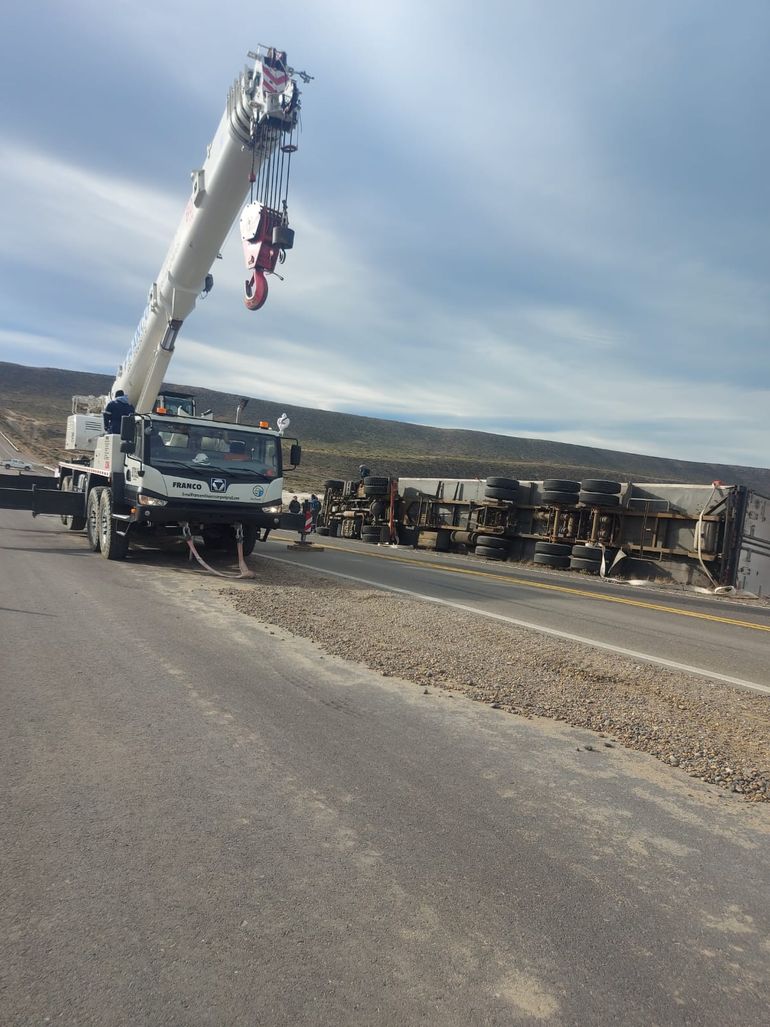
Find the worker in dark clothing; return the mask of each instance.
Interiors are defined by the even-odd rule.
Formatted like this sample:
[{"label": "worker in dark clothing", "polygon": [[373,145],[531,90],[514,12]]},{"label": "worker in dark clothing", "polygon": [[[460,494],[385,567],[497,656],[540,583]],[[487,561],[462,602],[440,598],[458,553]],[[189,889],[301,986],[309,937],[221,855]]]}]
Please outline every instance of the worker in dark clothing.
[{"label": "worker in dark clothing", "polygon": [[123,417],[133,415],[135,411],[133,406],[127,398],[122,390],[117,390],[114,397],[105,407],[103,414],[104,425],[105,431],[109,434],[119,434],[121,430],[121,422]]}]

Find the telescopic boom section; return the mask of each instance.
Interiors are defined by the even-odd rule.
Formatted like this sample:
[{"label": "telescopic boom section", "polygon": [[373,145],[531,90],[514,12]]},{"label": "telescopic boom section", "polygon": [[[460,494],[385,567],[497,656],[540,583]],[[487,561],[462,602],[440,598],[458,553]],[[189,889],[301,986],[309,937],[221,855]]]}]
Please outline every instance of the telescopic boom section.
[{"label": "telescopic boom section", "polygon": [[246,198],[252,192],[247,229],[253,227],[250,239],[243,239],[251,278],[246,282],[246,304],[253,309],[260,307],[267,293],[264,275],[271,272],[293,242],[286,209],[289,164],[294,147],[300,94],[284,52],[264,47],[254,55],[254,68],[246,67],[229,92],[225,110],[202,167],[192,173],[192,193],[148,301],[125,360],[119,370],[110,395],[121,388],[138,413],[151,412],[172,355],[177,334],[200,294],[208,292],[214,282],[209,272]]}]

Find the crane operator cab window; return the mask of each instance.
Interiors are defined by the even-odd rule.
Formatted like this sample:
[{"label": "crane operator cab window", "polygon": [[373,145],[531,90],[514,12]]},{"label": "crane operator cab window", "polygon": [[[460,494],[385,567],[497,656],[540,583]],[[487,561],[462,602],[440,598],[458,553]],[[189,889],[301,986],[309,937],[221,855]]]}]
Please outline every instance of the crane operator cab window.
[{"label": "crane operator cab window", "polygon": [[165,419],[153,422],[146,461],[162,470],[165,463],[177,468],[181,465],[192,471],[206,472],[212,469],[231,472],[236,477],[264,481],[281,476],[280,440],[274,436],[220,427],[213,422],[203,426]]}]

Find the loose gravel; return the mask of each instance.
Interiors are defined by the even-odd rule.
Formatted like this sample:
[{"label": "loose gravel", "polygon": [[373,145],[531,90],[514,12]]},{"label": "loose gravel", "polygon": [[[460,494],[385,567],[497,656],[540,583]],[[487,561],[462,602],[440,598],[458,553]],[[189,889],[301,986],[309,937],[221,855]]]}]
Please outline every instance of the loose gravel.
[{"label": "loose gravel", "polygon": [[380,591],[255,557],[258,587],[227,588],[222,592],[241,612],[314,642],[326,653],[360,663],[387,676],[397,676],[421,686],[455,691],[523,717],[546,717],[598,732],[596,747],[618,744],[648,753],[690,775],[744,796],[749,801],[770,801],[770,698],[694,676],[681,674],[607,652],[391,592]]}]

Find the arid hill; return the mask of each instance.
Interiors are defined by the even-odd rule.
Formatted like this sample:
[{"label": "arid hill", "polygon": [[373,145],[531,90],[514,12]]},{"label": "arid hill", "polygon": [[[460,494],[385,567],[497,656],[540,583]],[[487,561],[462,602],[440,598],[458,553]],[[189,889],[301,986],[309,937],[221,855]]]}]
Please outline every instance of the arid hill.
[{"label": "arid hill", "polygon": [[[354,478],[362,461],[375,473],[398,476],[485,478],[491,474],[523,479],[605,477],[618,480],[708,483],[716,479],[732,484],[745,484],[770,495],[770,469],[684,461],[534,439],[513,437],[476,431],[426,427],[407,423],[293,406],[251,397],[242,419],[250,424],[266,418],[272,425],[284,410],[291,419],[290,434],[299,436],[303,447],[303,465],[290,477],[291,488],[320,489],[326,478]],[[25,450],[51,463],[63,455],[64,429],[73,394],[106,394],[112,383],[112,376],[0,362],[0,428]],[[211,407],[216,417],[234,418],[238,395],[170,383],[167,387],[196,394],[201,411]]]}]

